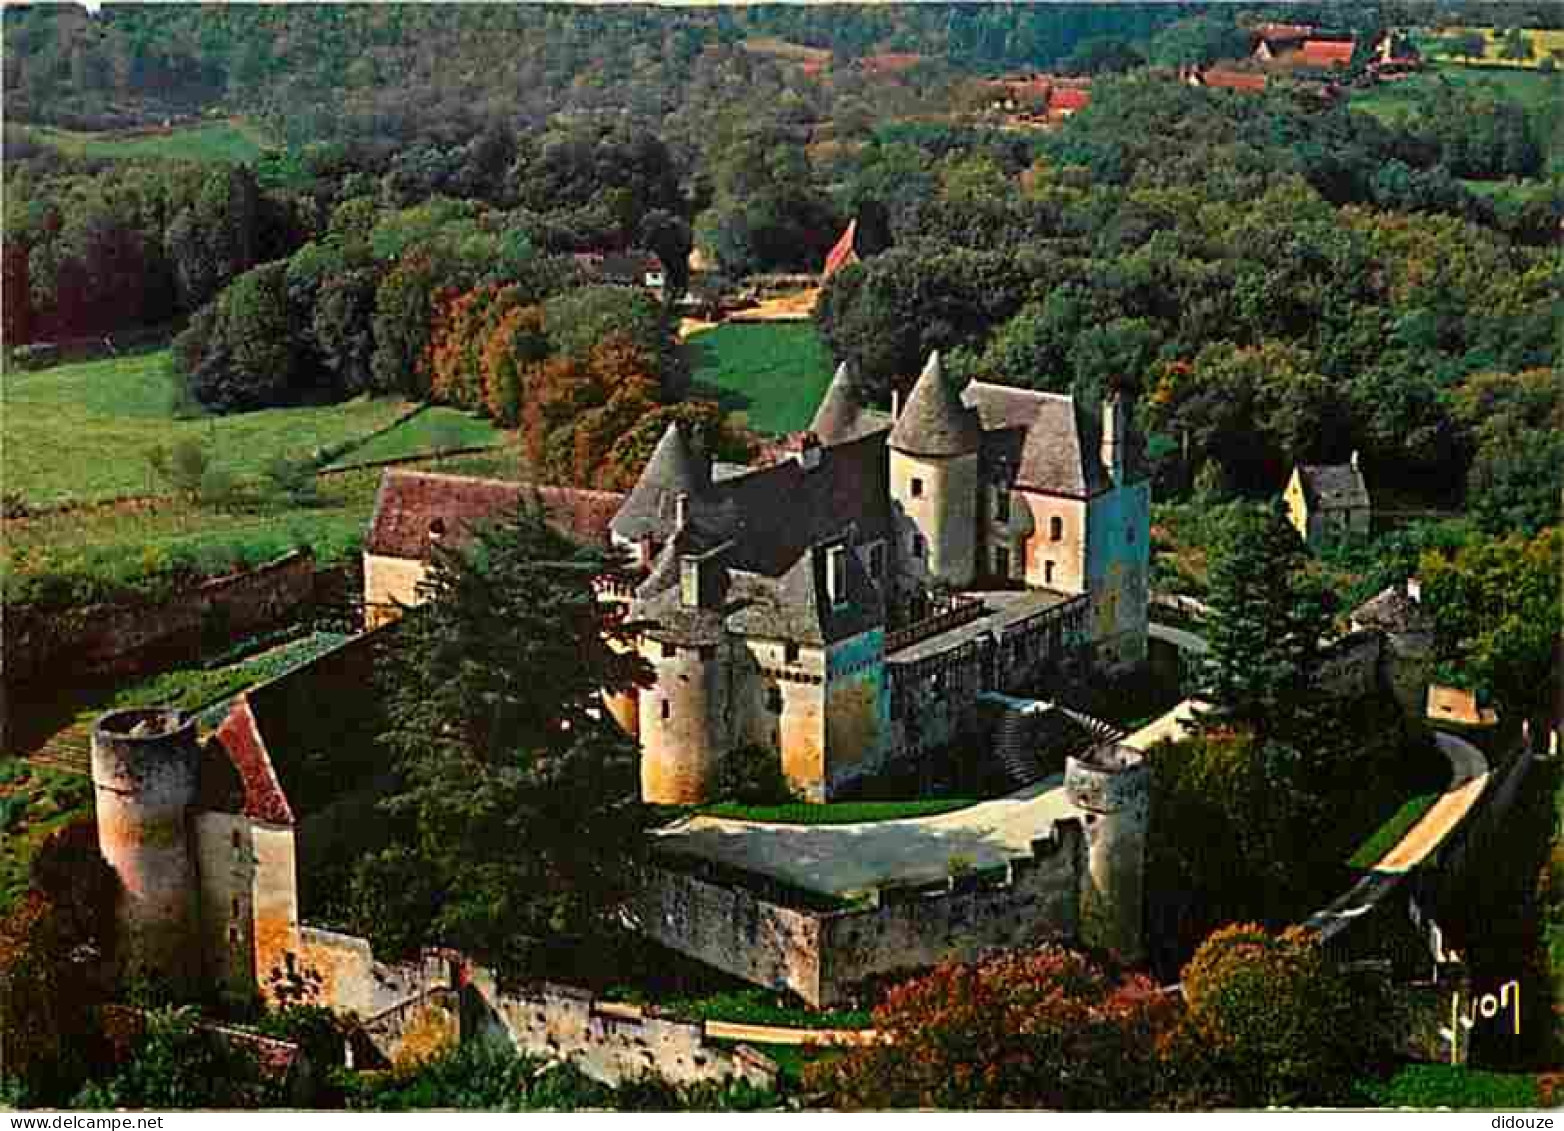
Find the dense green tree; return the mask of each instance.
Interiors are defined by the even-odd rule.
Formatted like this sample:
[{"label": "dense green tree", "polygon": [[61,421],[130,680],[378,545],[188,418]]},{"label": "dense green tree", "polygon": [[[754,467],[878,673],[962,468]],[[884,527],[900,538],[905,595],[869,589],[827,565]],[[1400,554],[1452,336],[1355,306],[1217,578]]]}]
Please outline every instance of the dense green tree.
[{"label": "dense green tree", "polygon": [[648,212],[640,224],[640,243],[657,255],[666,273],[668,298],[676,298],[684,293],[689,284],[689,260],[693,247],[693,236],[689,224],[681,216],[663,209]]},{"label": "dense green tree", "polygon": [[428,396],[430,375],[427,352],[436,294],[443,280],[443,273],[432,259],[423,253],[404,256],[381,277],[377,285],[372,326],[374,346],[371,362],[374,389],[378,392],[393,392],[416,398]]},{"label": "dense green tree", "polygon": [[1212,554],[1206,635],[1210,650],[1202,664],[1201,693],[1210,705],[1199,717],[1207,728],[1242,728],[1261,739],[1316,743],[1319,705],[1313,679],[1319,644],[1330,628],[1322,593],[1305,571],[1307,555],[1300,537],[1279,507],[1244,509],[1234,513]]},{"label": "dense green tree", "polygon": [[223,412],[269,407],[282,403],[299,387],[297,325],[287,298],[287,262],[279,261],[248,270],[225,289],[215,302],[215,316],[199,330],[201,350],[197,354],[192,330],[186,330],[186,345],[177,349],[188,391],[206,407]]},{"label": "dense green tree", "polygon": [[1080,40],[1073,51],[1062,61],[1062,69],[1074,74],[1091,75],[1126,71],[1145,64],[1147,58],[1133,44],[1118,36],[1096,36]]},{"label": "dense green tree", "polygon": [[[1552,707],[1560,677],[1560,638],[1564,628],[1559,581],[1564,555],[1564,537],[1556,525],[1529,538],[1520,534],[1475,540],[1448,556],[1433,551],[1424,554],[1419,568],[1428,605],[1434,612],[1437,656],[1448,665],[1448,677],[1489,695],[1503,716],[1542,719]],[[1557,480],[1548,486],[1557,502],[1560,498]]]},{"label": "dense green tree", "polygon": [[1517,27],[1509,30],[1503,37],[1499,52],[1500,58],[1516,61],[1529,60],[1535,56],[1535,44],[1532,38],[1526,35],[1522,29]]},{"label": "dense green tree", "polygon": [[1149,53],[1153,61],[1164,66],[1204,66],[1223,59],[1241,58],[1249,53],[1249,35],[1234,24],[1227,12],[1219,14],[1192,16],[1178,21],[1160,31],[1150,44]]},{"label": "dense green tree", "polygon": [[374,325],[375,303],[379,274],[374,269],[365,267],[329,276],[320,289],[314,305],[311,323],[312,338],[324,364],[334,375],[337,388],[344,394],[354,395],[374,388],[373,362],[375,349]]},{"label": "dense green tree", "polygon": [[[540,510],[525,501],[514,513],[479,528],[467,547],[438,546],[420,594],[425,601],[402,621],[395,665],[389,676],[389,743],[403,782],[384,805],[409,831],[399,848],[364,860],[357,883],[364,929],[383,940],[456,946],[512,977],[525,972],[534,947],[559,937],[613,931],[631,884],[641,828],[636,748],[601,711],[601,691],[622,691],[646,682],[644,662],[621,646],[627,636],[592,589],[597,578],[628,578],[623,560],[576,546],[551,528]],[[415,869],[426,878],[411,888],[396,878]]]}]

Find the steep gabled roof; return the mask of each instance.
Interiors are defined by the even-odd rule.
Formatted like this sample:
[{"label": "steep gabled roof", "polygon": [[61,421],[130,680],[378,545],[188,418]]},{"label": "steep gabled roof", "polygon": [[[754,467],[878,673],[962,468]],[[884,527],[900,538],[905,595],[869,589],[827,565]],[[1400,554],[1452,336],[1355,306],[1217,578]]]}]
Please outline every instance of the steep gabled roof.
[{"label": "steep gabled roof", "polygon": [[676,510],[678,495],[687,494],[693,500],[706,494],[711,485],[710,470],[705,461],[698,456],[677,423],[669,423],[635,485],[611,521],[610,528],[615,535],[634,541],[649,534],[660,533],[671,527]]},{"label": "steep gabled roof", "polygon": [[1085,440],[1073,397],[972,381],[963,393],[963,399],[976,410],[984,430],[984,455],[992,462],[1005,461],[1013,470],[1015,487],[1085,498],[1109,485],[1096,446]]},{"label": "steep gabled roof", "polygon": [[981,443],[981,429],[976,415],[961,399],[945,380],[938,352],[934,351],[930,356],[894,426],[889,439],[891,448],[913,455],[946,457],[977,453]]},{"label": "steep gabled roof", "polygon": [[625,498],[621,494],[572,488],[542,487],[492,479],[407,470],[390,470],[383,475],[364,550],[371,555],[425,561],[430,555],[430,531],[437,531],[447,544],[460,545],[470,534],[474,524],[500,516],[517,506],[526,493],[534,494],[554,529],[585,543],[605,546],[609,521]]},{"label": "steep gabled roof", "polygon": [[1371,502],[1367,487],[1359,469],[1355,463],[1328,465],[1299,465],[1297,469],[1301,486],[1308,502],[1325,509],[1369,507]]}]

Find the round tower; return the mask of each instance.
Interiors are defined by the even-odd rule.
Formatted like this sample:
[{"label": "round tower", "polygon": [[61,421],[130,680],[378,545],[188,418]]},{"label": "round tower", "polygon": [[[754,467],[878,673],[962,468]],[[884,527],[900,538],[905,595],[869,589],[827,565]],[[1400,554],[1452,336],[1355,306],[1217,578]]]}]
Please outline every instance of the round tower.
[{"label": "round tower", "polygon": [[717,646],[698,646],[646,637],[642,652],[655,671],[655,683],[639,695],[639,733],[642,751],[641,764],[642,800],[658,804],[691,804],[712,800],[719,791],[718,773],[724,746],[721,730],[723,715],[722,675]]},{"label": "round tower", "polygon": [[963,404],[944,378],[938,352],[932,354],[896,420],[888,442],[890,491],[899,541],[898,556],[902,577],[910,583],[944,583],[958,588],[972,583],[976,575],[979,511],[979,449],[982,435],[976,412]]},{"label": "round tower", "polygon": [[1106,744],[1066,761],[1065,785],[1070,802],[1084,813],[1086,861],[1080,880],[1080,938],[1086,945],[1115,951],[1128,962],[1144,958],[1143,905],[1145,847],[1150,797],[1150,769],[1141,752],[1119,744]]},{"label": "round tower", "polygon": [[196,719],[172,710],[136,709],[106,713],[94,726],[91,738],[91,759],[99,843],[102,854],[120,879],[121,890],[117,906],[121,969],[144,971],[177,989],[189,989],[190,972],[200,966],[195,947],[196,870],[190,853],[186,817],[197,796],[200,754],[196,739]]}]

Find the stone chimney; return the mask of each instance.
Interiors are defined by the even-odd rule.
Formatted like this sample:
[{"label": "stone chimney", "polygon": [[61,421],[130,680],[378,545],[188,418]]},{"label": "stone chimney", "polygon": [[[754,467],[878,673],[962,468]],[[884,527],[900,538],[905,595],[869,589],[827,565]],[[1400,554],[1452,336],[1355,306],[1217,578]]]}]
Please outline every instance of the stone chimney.
[{"label": "stone chimney", "polygon": [[1122,485],[1126,475],[1126,462],[1128,453],[1127,431],[1130,408],[1121,393],[1114,391],[1105,398],[1102,408],[1102,431],[1100,452],[1101,462],[1114,486]]}]

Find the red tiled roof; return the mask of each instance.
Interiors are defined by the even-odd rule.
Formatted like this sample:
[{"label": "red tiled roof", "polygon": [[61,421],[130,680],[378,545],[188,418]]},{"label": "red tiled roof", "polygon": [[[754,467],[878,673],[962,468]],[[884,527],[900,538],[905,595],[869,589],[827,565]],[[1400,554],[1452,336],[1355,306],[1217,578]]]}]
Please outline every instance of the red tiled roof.
[{"label": "red tiled roof", "polygon": [[280,784],[246,695],[241,695],[233,704],[216,733],[217,740],[226,752],[242,783],[243,795],[243,814],[252,819],[283,825],[294,825],[294,815]]},{"label": "red tiled roof", "polygon": [[458,542],[467,535],[473,523],[491,518],[516,505],[523,491],[535,492],[552,525],[567,535],[598,546],[608,542],[608,525],[624,500],[623,494],[573,488],[541,487],[489,479],[416,471],[388,470],[382,481],[365,548],[369,554],[422,561],[428,557],[431,529]]},{"label": "red tiled roof", "polygon": [[1354,50],[1354,43],[1350,41],[1318,40],[1312,39],[1305,42],[1301,50],[1303,60],[1308,65],[1321,67],[1338,66],[1346,66],[1350,63]]},{"label": "red tiled roof", "polygon": [[827,256],[822,274],[822,281],[843,267],[858,261],[854,245],[856,232],[856,218],[850,222],[837,242]]},{"label": "red tiled roof", "polygon": [[1292,40],[1304,40],[1313,33],[1313,27],[1308,25],[1277,23],[1266,22],[1256,26],[1253,33],[1260,39],[1275,42],[1284,42]]},{"label": "red tiled roof", "polygon": [[1267,76],[1249,72],[1213,69],[1205,71],[1200,77],[1202,85],[1211,88],[1256,92],[1265,91],[1268,81]]},{"label": "red tiled roof", "polygon": [[861,68],[872,73],[895,73],[909,69],[923,61],[923,56],[913,53],[882,53],[863,57],[857,61]]},{"label": "red tiled roof", "polygon": [[1060,111],[1073,111],[1081,109],[1088,105],[1090,98],[1090,90],[1074,88],[1057,88],[1051,93],[1049,101],[1049,112]]}]

